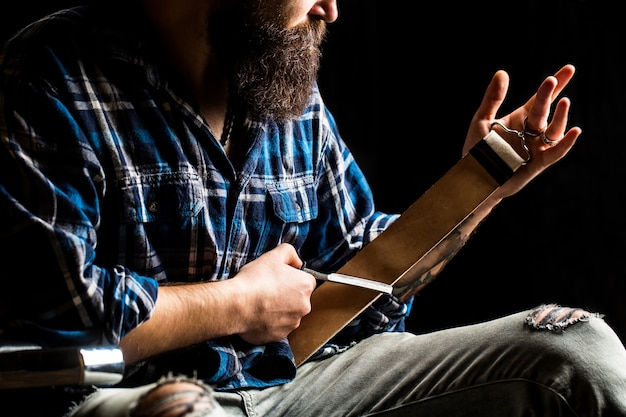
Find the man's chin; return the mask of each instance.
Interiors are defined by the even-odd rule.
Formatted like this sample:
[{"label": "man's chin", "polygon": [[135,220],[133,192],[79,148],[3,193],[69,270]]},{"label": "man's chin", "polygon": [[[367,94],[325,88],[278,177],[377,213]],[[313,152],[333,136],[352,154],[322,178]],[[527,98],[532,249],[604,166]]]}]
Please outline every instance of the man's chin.
[{"label": "man's chin", "polygon": [[302,115],[305,110],[312,92],[312,86],[308,88],[302,87],[306,83],[301,83],[293,88],[285,89],[281,89],[281,94],[272,94],[270,93],[258,95],[258,94],[253,97],[244,98],[243,102],[247,103],[248,113],[249,117],[259,120],[265,120],[272,119],[278,122],[281,122],[298,118]]}]

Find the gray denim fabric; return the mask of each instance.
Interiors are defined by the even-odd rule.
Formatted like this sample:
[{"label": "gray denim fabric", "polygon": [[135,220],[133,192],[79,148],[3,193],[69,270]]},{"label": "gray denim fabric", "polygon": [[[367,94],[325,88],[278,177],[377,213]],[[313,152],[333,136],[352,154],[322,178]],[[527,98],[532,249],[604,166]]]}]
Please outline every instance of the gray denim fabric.
[{"label": "gray denim fabric", "polygon": [[[246,390],[228,393],[215,392],[214,397],[228,416],[264,417],[279,416],[299,417],[400,416],[456,417],[577,416],[626,416],[626,351],[618,337],[598,315],[590,315],[555,331],[528,325],[529,312],[521,312],[488,322],[420,335],[405,333],[386,333],[370,337],[347,351],[331,358],[302,365],[295,380],[285,385],[262,390]],[[101,406],[101,412],[88,414],[77,412],[75,416],[99,416],[114,417],[128,415]],[[106,404],[118,403],[113,396],[106,396]],[[106,393],[104,388],[92,400]]]}]

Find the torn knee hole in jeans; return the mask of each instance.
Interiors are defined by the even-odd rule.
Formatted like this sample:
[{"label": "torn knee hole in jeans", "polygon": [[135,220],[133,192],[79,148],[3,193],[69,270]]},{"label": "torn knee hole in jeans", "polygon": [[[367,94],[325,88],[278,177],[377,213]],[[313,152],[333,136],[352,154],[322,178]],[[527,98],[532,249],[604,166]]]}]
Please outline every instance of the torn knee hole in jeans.
[{"label": "torn knee hole in jeans", "polygon": [[195,378],[181,377],[174,377],[169,375],[159,380],[156,386],[140,398],[134,408],[130,415],[133,417],[151,417],[155,416],[164,417],[188,417],[204,415],[209,411],[215,408],[217,404],[212,395],[213,391],[210,387]]},{"label": "torn knee hole in jeans", "polygon": [[597,314],[593,314],[583,309],[579,308],[564,307],[556,304],[544,304],[532,310],[526,318],[526,324],[533,328],[538,330],[561,331],[570,325],[574,324],[581,321],[586,321],[592,316],[601,318],[604,316]]}]

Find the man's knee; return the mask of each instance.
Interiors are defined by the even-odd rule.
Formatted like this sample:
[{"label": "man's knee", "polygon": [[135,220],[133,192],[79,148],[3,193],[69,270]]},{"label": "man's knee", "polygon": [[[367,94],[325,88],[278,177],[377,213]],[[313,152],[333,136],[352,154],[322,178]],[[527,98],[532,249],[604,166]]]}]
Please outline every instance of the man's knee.
[{"label": "man's knee", "polygon": [[158,383],[154,388],[141,397],[130,415],[133,417],[172,417],[195,416],[218,417],[226,417],[225,413],[213,397],[213,392],[211,388],[195,380],[184,378],[165,378]]},{"label": "man's knee", "polygon": [[[532,310],[526,318],[526,324],[537,330],[560,331],[573,324],[583,321],[587,321],[593,314],[581,308],[564,307],[554,304],[544,304]],[[596,317],[602,317],[599,315],[595,314]]]}]

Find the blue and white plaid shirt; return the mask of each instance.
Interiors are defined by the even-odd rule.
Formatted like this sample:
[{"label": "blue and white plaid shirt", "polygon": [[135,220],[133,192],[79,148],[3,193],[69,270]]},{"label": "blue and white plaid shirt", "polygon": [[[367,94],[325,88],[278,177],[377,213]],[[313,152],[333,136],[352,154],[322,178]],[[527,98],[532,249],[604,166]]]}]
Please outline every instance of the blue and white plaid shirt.
[{"label": "blue and white plaid shirt", "polygon": [[[0,59],[0,260],[17,273],[0,273],[0,328],[11,335],[27,336],[47,345],[97,343],[118,343],[125,334],[148,319],[153,311],[159,283],[228,280],[244,265],[282,242],[292,243],[310,267],[335,271],[397,217],[375,211],[371,191],[340,134],[316,87],[305,112],[298,119],[281,124],[245,122],[252,142],[240,169],[234,168],[193,102],[169,82],[167,70],[153,46],[140,14],[129,13],[122,17],[92,6],[67,10],[33,24],[8,43]],[[289,382],[296,374],[287,340],[262,347],[249,345],[237,337],[209,341],[185,351],[185,357],[194,359],[193,367],[205,370],[200,376],[220,389],[248,386],[260,387]],[[401,330],[410,306],[384,296],[345,332],[355,340],[376,332]]]}]

